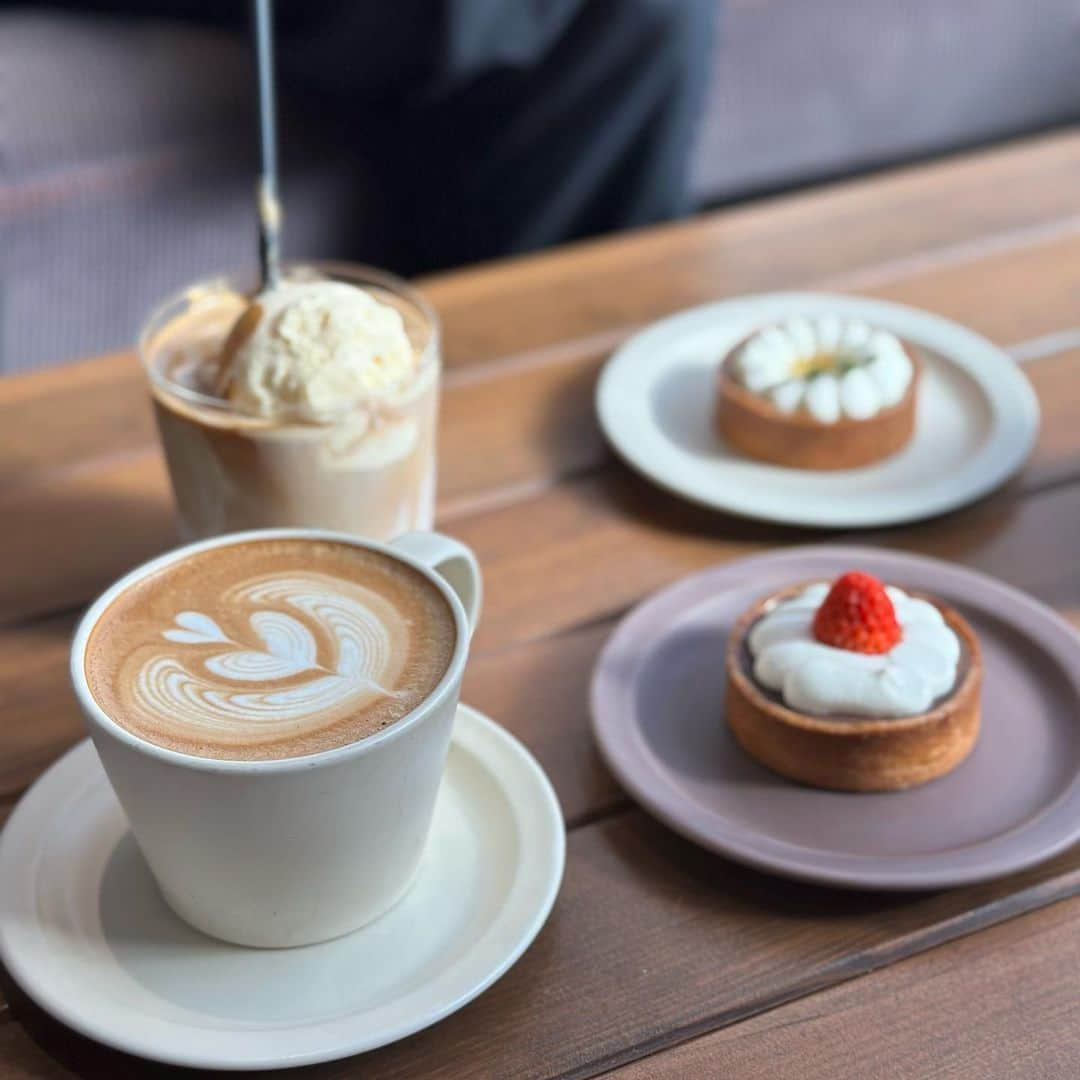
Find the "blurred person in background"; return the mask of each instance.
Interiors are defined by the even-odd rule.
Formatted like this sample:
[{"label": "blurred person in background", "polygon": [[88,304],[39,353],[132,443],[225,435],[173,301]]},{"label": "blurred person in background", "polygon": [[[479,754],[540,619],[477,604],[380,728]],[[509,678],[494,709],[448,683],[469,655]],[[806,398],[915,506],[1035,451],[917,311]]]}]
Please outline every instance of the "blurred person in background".
[{"label": "blurred person in background", "polygon": [[[275,17],[285,257],[349,259],[413,275],[678,216],[690,208],[688,172],[713,54],[716,0],[276,0]],[[254,264],[255,95],[247,0],[56,0],[35,4],[0,0],[0,69],[9,92],[0,137],[0,373],[25,372],[84,355],[130,346],[150,308],[193,279]],[[56,297],[63,297],[64,318],[55,319]]]},{"label": "blurred person in background", "polygon": [[[284,106],[329,133],[343,154],[356,160],[372,178],[384,211],[382,261],[398,272],[416,273],[539,248],[576,238],[673,218],[689,211],[689,161],[708,74],[716,0],[290,0],[279,0],[274,11],[279,89]],[[188,21],[246,35],[249,5],[236,0],[91,0],[54,6],[121,16]]]}]

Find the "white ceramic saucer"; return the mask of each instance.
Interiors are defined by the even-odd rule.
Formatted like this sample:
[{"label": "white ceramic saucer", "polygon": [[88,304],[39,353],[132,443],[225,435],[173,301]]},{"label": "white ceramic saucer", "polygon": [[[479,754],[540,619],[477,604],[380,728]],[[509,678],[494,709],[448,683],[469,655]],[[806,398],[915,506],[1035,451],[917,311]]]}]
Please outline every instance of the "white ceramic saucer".
[{"label": "white ceramic saucer", "polygon": [[207,1068],[266,1069],[340,1058],[389,1043],[437,1022],[478,995],[509,969],[534,939],[550,912],[561,880],[565,848],[563,821],[554,792],[538,764],[516,739],[478,712],[461,706],[429,844],[416,883],[402,902],[372,925],[336,941],[296,949],[262,950],[231,946],[203,936],[179,920],[160,898],[89,740],[76,746],[41,777],[19,804],[0,838],[0,955],[9,972],[39,1005],[72,1028],[107,1045],[157,1061]]},{"label": "white ceramic saucer", "polygon": [[[733,299],[693,309],[658,322],[627,341],[607,362],[598,385],[596,403],[602,429],[621,457],[660,486],[697,503],[742,516],[789,524],[822,527],[881,526],[933,516],[971,502],[997,487],[1025,462],[1038,432],[1039,412],[1036,395],[1014,360],[984,338],[942,317],[896,304],[857,297],[807,293],[778,293]],[[862,469],[826,472],[782,468],[753,461],[726,448],[712,426],[717,367],[722,354],[755,327],[797,313],[813,315],[827,312],[862,319],[921,346],[928,361],[920,388],[916,432],[906,448],[888,461]]]}]

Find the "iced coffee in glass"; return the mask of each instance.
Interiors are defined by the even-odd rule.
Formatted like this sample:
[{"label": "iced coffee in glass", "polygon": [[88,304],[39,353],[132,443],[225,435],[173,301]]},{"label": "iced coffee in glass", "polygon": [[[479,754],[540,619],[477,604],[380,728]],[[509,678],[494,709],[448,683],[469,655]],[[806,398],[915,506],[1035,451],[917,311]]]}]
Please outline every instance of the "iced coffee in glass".
[{"label": "iced coffee in glass", "polygon": [[305,526],[341,530],[380,540],[433,525],[440,349],[438,320],[429,305],[402,281],[376,270],[333,264],[290,268],[277,288],[252,297],[252,282],[223,278],[197,283],[165,303],[150,319],[140,343],[184,537],[193,538],[264,526]]}]

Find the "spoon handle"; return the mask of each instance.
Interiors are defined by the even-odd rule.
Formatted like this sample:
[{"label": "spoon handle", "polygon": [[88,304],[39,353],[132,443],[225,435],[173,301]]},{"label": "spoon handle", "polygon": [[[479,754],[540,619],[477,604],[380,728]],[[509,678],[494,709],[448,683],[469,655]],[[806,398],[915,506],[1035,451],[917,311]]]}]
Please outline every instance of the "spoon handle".
[{"label": "spoon handle", "polygon": [[272,27],[272,0],[252,0],[252,17],[255,42],[261,162],[257,190],[257,211],[259,234],[259,252],[261,292],[274,288],[279,282],[279,238],[282,214],[278,194],[278,185]]}]

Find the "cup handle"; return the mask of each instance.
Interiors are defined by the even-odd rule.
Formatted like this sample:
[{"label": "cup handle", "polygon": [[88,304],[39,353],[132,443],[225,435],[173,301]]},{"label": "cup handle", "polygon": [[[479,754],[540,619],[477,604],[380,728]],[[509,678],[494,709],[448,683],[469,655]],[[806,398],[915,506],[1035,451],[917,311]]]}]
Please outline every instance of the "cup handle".
[{"label": "cup handle", "polygon": [[471,637],[479,617],[482,604],[482,579],[478,561],[470,548],[455,539],[436,532],[417,531],[403,534],[391,541],[389,546],[401,552],[442,576],[458,596],[465,611]]}]

